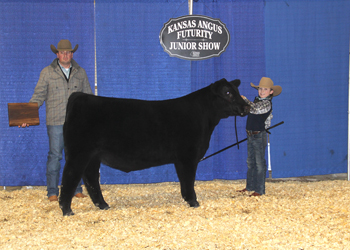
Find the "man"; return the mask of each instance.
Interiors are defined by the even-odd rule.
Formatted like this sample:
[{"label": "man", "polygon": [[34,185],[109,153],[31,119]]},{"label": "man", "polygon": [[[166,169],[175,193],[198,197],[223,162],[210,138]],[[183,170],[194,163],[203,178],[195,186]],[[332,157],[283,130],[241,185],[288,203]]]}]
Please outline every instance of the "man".
[{"label": "man", "polygon": [[[66,108],[69,96],[74,92],[82,92],[92,94],[91,87],[85,70],[77,64],[73,57],[74,52],[77,50],[78,46],[77,44],[73,50],[69,40],[61,40],[58,44],[56,49],[54,45],[51,45],[51,49],[57,56],[51,64],[42,70],[33,95],[29,102],[34,102],[38,103],[38,107],[42,106],[43,102],[46,101],[46,119],[47,131],[49,139],[49,148],[46,173],[47,179],[47,193],[49,201],[58,201],[59,190],[58,186],[59,182],[59,175],[61,166],[60,161],[62,158],[62,152],[64,147],[63,134],[63,125],[65,120]],[[82,192],[82,188],[80,184],[75,193],[75,197],[82,198],[87,197]],[[24,123],[21,127],[26,127],[30,125]]]}]

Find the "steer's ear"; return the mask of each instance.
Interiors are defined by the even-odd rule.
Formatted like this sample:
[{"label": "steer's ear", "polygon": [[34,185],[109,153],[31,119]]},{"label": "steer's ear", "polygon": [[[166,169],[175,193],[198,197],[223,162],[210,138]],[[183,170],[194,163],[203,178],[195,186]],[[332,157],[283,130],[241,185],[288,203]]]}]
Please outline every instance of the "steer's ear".
[{"label": "steer's ear", "polygon": [[220,80],[219,80],[212,84],[210,86],[211,91],[215,94],[219,94],[219,90],[220,86],[221,86],[228,83],[228,81],[224,78]]},{"label": "steer's ear", "polygon": [[236,79],[232,81],[229,83],[235,86],[238,87],[239,87],[239,86],[241,82],[239,79]]}]

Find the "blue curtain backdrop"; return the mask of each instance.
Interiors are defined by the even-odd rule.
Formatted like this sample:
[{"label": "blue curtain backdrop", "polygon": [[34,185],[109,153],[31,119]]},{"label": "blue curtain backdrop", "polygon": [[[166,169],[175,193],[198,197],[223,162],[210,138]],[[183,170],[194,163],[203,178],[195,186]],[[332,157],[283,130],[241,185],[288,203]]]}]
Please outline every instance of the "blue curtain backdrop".
[{"label": "blue curtain backdrop", "polygon": [[[80,44],[73,58],[86,69],[92,87],[97,74],[98,95],[151,100],[162,100],[181,96],[204,87],[221,78],[232,80],[237,78],[242,80],[240,91],[251,100],[258,93],[249,86],[250,82],[257,84],[262,76],[271,77],[275,83],[283,87],[283,94],[273,99],[274,115],[273,124],[283,120],[285,124],[271,131],[271,144],[273,177],[285,177],[346,172],[347,154],[347,114],[348,92],[350,5],[348,0],[309,1],[259,0],[200,0],[193,3],[193,13],[218,18],[227,26],[231,36],[230,44],[225,52],[219,57],[193,62],[171,57],[164,52],[159,42],[159,31],[169,19],[188,14],[188,0],[108,1],[99,0],[63,1],[26,0],[8,1],[0,0],[0,54],[3,64],[0,70],[2,77],[0,84],[0,126],[2,133],[0,140],[0,185],[46,185],[46,160],[48,148],[45,121],[45,105],[39,109],[41,125],[24,129],[8,126],[7,102],[27,102],[32,95],[41,70],[55,58],[49,47],[51,43],[57,46],[59,39],[69,39],[73,45]],[[246,142],[238,149],[232,148],[198,164],[197,180],[228,179],[240,179],[246,176]],[[178,181],[172,164],[127,174],[102,165],[101,172],[101,183],[143,183],[169,181]],[[222,120],[214,132],[206,156],[235,142],[233,117]],[[245,139],[244,129],[246,118],[237,117],[239,139]]]},{"label": "blue curtain backdrop", "polygon": [[69,39],[72,43],[72,47],[79,43],[79,47],[73,57],[87,72],[91,84],[94,85],[94,14],[92,1],[70,1],[66,0],[58,1],[29,1],[0,1],[0,56],[2,63],[0,70],[1,79],[0,84],[0,126],[1,130],[0,143],[0,185],[8,186],[19,185],[46,185],[46,164],[48,149],[48,140],[45,122],[45,104],[39,109],[40,125],[21,129],[14,127],[9,127],[8,120],[7,103],[22,102],[28,102],[33,94],[41,70],[52,62],[56,56],[50,49],[51,44],[56,45],[62,39]]},{"label": "blue curtain backdrop", "polygon": [[[265,73],[264,52],[264,42],[263,1],[221,1],[217,2],[207,1],[194,2],[193,9],[193,14],[205,15],[220,19],[227,27],[231,35],[231,41],[226,51],[220,57],[197,62],[192,62],[172,57],[165,53],[159,42],[159,33],[164,24],[171,18],[188,15],[188,1],[136,1],[131,4],[124,1],[96,1],[97,67],[98,76],[97,81],[98,95],[151,100],[160,100],[179,97],[204,87],[222,78],[230,80],[238,78],[242,79],[241,91],[251,97],[249,81],[255,81]],[[196,180],[211,180],[216,178],[233,179],[245,178],[246,172],[246,144],[242,144],[239,150],[234,148],[209,159],[199,163]],[[101,183],[136,183],[168,181],[178,181],[173,164],[159,167],[131,173],[123,173],[102,165],[101,172]],[[235,142],[234,125],[234,118],[229,118],[222,121],[214,132],[207,155],[215,152]],[[239,139],[245,139],[245,118],[237,118],[237,125],[239,133]]]},{"label": "blue curtain backdrop", "polygon": [[[264,1],[199,1],[194,3],[195,14],[210,16],[220,19],[226,26],[230,33],[231,38],[230,44],[226,50],[221,56],[201,61],[195,61],[191,63],[191,81],[192,91],[199,89],[218,79],[225,78],[229,80],[238,79],[242,80],[239,88],[240,92],[252,100],[258,92],[250,87],[250,81],[256,84],[265,73],[264,29]],[[235,147],[227,150],[199,164],[198,172],[203,171],[203,179],[207,180],[214,179],[241,179],[246,177],[246,158],[247,156],[246,143],[242,143],[239,148]],[[234,143],[236,139],[235,134],[235,119],[231,117],[221,121],[214,131],[207,154],[208,155]],[[246,138],[245,128],[246,118],[237,117],[238,140]]]},{"label": "blue curtain backdrop", "polygon": [[[159,33],[165,22],[179,13],[186,14],[187,5],[180,1],[169,2],[163,1],[136,1],[132,3],[124,1],[96,1],[96,28],[97,74],[98,95],[149,100],[160,100],[178,97],[190,93],[190,61],[170,59],[163,50],[159,41]],[[101,183],[141,183],[171,181],[177,180],[175,169],[170,165],[130,173],[126,173],[101,165]]]},{"label": "blue curtain backdrop", "polygon": [[265,12],[266,46],[266,67],[267,75],[271,77],[277,85],[281,85],[283,89],[282,95],[273,99],[275,120],[284,120],[285,124],[274,130],[271,136],[272,177],[282,177],[316,175],[335,173],[343,173],[347,171],[347,146],[349,62],[350,1],[276,1],[268,0],[266,4]]}]

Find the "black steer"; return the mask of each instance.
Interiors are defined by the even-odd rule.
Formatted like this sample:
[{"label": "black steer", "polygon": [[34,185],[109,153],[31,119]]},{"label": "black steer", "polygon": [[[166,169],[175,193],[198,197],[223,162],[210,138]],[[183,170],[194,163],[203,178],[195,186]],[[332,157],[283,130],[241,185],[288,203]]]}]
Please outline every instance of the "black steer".
[{"label": "black steer", "polygon": [[65,157],[66,162],[63,173],[61,191],[59,202],[63,215],[73,215],[71,208],[71,201],[81,177],[94,204],[101,209],[109,208],[102,195],[99,182],[99,171],[101,162],[113,168],[126,172],[134,171],[167,164],[174,163],[180,183],[182,197],[193,207],[199,207],[194,187],[197,165],[208,149],[212,132],[221,119],[231,116],[246,116],[248,106],[241,97],[238,88],[240,80],[229,82],[224,78],[210,85],[180,98],[158,101],[150,101],[102,97],[80,93],[74,93],[70,96],[67,107],[66,120],[64,125]]}]

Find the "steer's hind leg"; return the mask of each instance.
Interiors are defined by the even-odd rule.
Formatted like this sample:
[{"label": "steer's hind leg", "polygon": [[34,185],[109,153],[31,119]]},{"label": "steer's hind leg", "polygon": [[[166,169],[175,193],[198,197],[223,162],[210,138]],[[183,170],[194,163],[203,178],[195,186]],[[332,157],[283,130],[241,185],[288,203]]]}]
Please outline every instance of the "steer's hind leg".
[{"label": "steer's hind leg", "polygon": [[180,183],[182,196],[186,202],[191,206],[189,207],[198,207],[199,205],[194,188],[196,170],[198,165],[194,164],[187,164],[187,165],[180,163],[176,163],[175,166]]},{"label": "steer's hind leg", "polygon": [[63,173],[62,178],[61,190],[59,200],[59,204],[61,209],[63,213],[63,215],[74,215],[71,208],[71,203],[76,189],[82,177],[86,164],[86,160],[79,160],[84,158],[83,157],[80,157],[80,159],[78,158],[73,161],[74,160],[68,159],[66,157],[66,162]]},{"label": "steer's hind leg", "polygon": [[99,177],[100,161],[98,157],[94,157],[89,163],[84,173],[83,177],[84,183],[91,198],[94,204],[101,209],[109,209],[108,205],[105,201],[102,195],[102,194],[99,181]]}]

